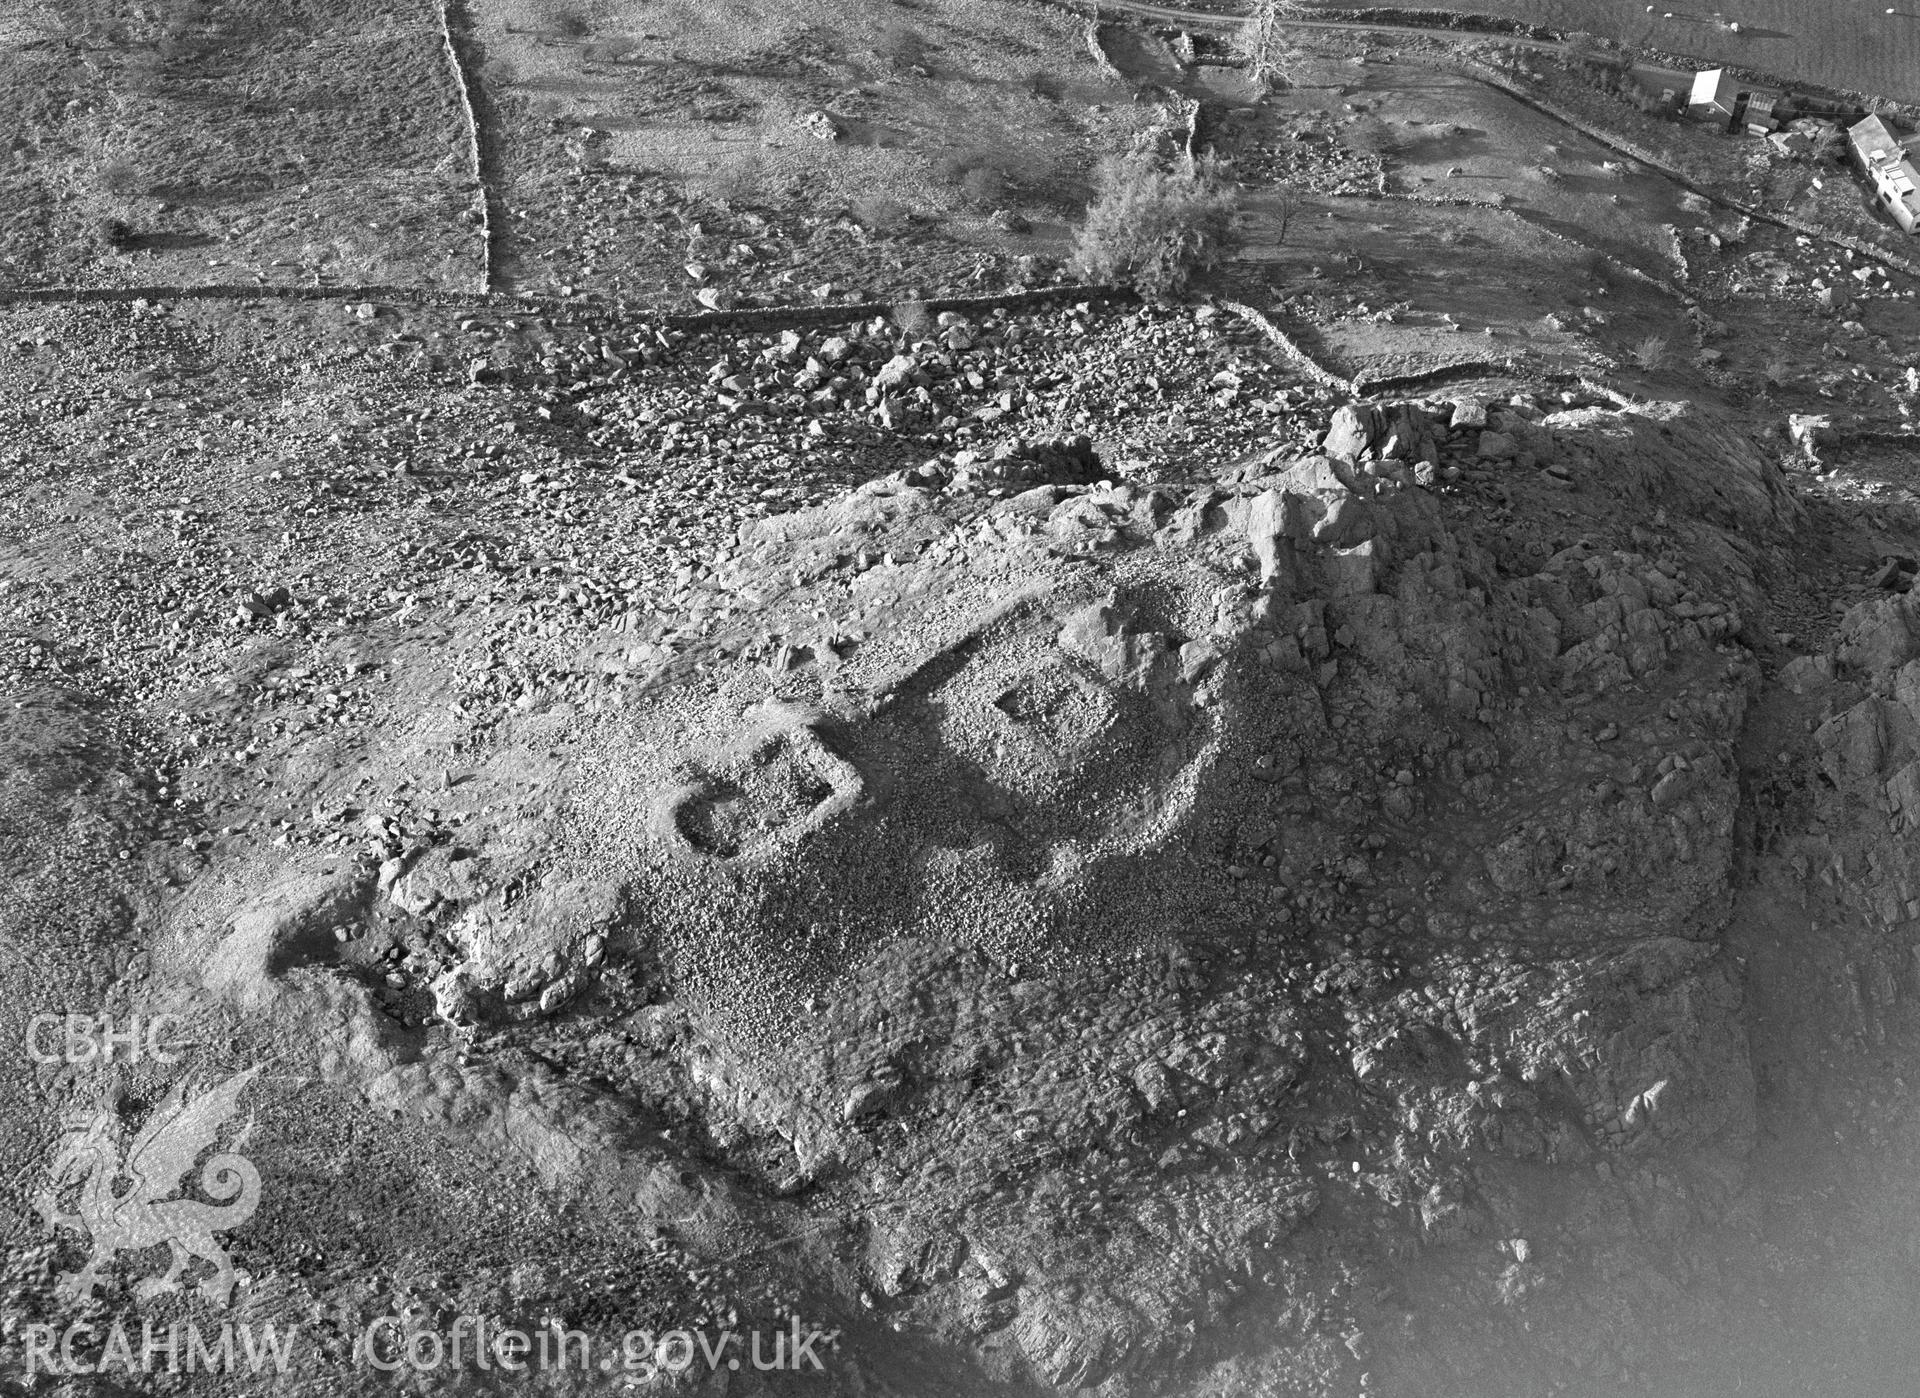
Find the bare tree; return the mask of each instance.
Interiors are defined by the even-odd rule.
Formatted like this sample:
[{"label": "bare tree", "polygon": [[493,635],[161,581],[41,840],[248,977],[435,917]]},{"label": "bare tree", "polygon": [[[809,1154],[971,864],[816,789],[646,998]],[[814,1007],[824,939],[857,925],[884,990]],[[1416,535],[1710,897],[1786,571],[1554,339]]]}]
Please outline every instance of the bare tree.
[{"label": "bare tree", "polygon": [[1291,67],[1290,50],[1282,34],[1284,24],[1302,19],[1307,12],[1306,0],[1254,0],[1252,12],[1234,33],[1233,50],[1246,61],[1248,75],[1262,90],[1288,78]]},{"label": "bare tree", "polygon": [[1300,188],[1294,182],[1283,180],[1272,186],[1270,195],[1276,221],[1276,245],[1284,245],[1290,224],[1300,211],[1302,203]]}]

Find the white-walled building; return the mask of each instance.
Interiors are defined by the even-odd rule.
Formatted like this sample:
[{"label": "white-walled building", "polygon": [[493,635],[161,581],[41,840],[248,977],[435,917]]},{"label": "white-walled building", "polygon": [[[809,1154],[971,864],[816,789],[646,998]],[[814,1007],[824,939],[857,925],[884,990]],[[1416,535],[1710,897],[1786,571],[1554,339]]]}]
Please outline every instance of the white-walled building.
[{"label": "white-walled building", "polygon": [[1723,68],[1702,71],[1696,74],[1687,107],[1688,115],[1702,120],[1730,120],[1734,115],[1738,94],[1738,86]]},{"label": "white-walled building", "polygon": [[1905,231],[1912,233],[1920,222],[1920,174],[1905,150],[1877,116],[1869,116],[1848,129],[1850,148],[1856,163],[1872,184],[1878,201]]}]

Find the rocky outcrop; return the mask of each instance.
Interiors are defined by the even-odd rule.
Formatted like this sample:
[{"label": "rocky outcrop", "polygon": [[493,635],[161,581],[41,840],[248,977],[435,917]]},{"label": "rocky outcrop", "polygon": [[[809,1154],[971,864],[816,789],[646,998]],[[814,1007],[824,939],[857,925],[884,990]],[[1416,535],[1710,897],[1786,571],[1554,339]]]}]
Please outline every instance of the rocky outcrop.
[{"label": "rocky outcrop", "polygon": [[[401,1057],[371,1079],[375,1099],[524,1149],[544,1177],[647,1170],[620,1119],[673,1122],[759,1202],[834,1221],[804,1258],[868,1310],[992,1379],[1059,1389],[1187,1384],[1203,1366],[1230,1392],[1284,1380],[1334,1391],[1438,1362],[1443,1383],[1484,1383],[1485,1346],[1438,1359],[1408,1344],[1409,1307],[1356,1297],[1421,1293],[1422,1324],[1514,1344],[1531,1316],[1633,1312],[1635,1278],[1729,1204],[1757,1127],[1741,982],[1720,945],[1735,899],[1738,745],[1760,676],[1741,640],[1765,605],[1749,553],[1800,518],[1772,462],[1696,411],[1468,399],[1350,406],[1311,456],[1279,450],[1203,486],[1115,481],[1084,437],[926,461],[820,507],[747,524],[688,603],[690,643],[642,658],[615,632],[576,658],[615,701],[506,728],[501,771],[532,770],[559,740],[576,746],[539,832],[385,833],[396,849],[376,889],[381,915],[431,950],[376,964],[447,1023],[479,1027],[603,1095]],[[1856,685],[1819,737],[1827,778],[1898,813],[1920,809],[1908,670],[1920,673],[1920,632],[1903,597],[1852,618],[1827,668],[1803,666],[1803,686]],[[1581,1249],[1606,1239],[1618,1283],[1567,1280]],[[1490,528],[1486,498],[1535,522]],[[1572,499],[1585,525],[1548,525]]]},{"label": "rocky outcrop", "polygon": [[[1757,594],[1737,540],[1790,529],[1796,508],[1770,464],[1706,417],[1675,411],[1404,403],[1343,410],[1318,456],[1272,458],[1216,486],[1176,489],[1107,481],[1085,442],[927,463],[818,509],[751,525],[715,570],[704,641],[635,678],[630,705],[593,725],[594,771],[576,780],[560,878],[615,880],[628,894],[605,958],[644,945],[654,1006],[612,1076],[694,1115],[764,1187],[869,1218],[863,1256],[876,1306],[997,1371],[1066,1387],[1160,1373],[1226,1320],[1228,1276],[1256,1309],[1323,1293],[1309,1259],[1389,1237],[1502,1285],[1485,1237],[1534,1229],[1516,1172],[1543,1171],[1586,1193],[1626,1187],[1646,1159],[1680,1182],[1736,1177],[1755,1126],[1739,986],[1715,946],[1730,904],[1736,741],[1757,673],[1737,643]],[[1495,471],[1546,500],[1584,492],[1637,540],[1570,539],[1514,556],[1484,541],[1460,488]],[[585,1034],[610,1008],[590,997],[571,1010]],[[1871,735],[1849,740],[1850,761],[1884,760]]]}]

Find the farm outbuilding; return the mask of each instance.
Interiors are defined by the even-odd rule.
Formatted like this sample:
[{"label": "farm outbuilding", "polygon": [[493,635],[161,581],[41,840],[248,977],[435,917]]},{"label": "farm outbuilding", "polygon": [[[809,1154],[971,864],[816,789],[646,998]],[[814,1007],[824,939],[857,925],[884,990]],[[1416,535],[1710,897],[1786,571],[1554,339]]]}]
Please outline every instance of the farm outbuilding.
[{"label": "farm outbuilding", "polygon": [[1734,116],[1738,97],[1737,85],[1724,69],[1704,70],[1696,74],[1686,110],[1690,116],[1704,120],[1729,120]]},{"label": "farm outbuilding", "polygon": [[1849,143],[1855,162],[1873,185],[1878,201],[1905,231],[1912,233],[1920,222],[1920,175],[1904,149],[1877,116],[1869,116],[1848,129]]},{"label": "farm outbuilding", "polygon": [[1843,127],[1854,124],[1869,114],[1866,108],[1855,103],[1830,98],[1816,97],[1794,92],[1789,92],[1782,95],[1773,106],[1772,116],[1783,125],[1806,119],[1816,119],[1837,122]]}]

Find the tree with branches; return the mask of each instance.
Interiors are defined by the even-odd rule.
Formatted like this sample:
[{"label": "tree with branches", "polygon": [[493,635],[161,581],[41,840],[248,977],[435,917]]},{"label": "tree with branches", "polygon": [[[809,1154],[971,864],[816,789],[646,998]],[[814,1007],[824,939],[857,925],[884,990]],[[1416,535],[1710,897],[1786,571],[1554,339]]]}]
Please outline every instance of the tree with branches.
[{"label": "tree with branches", "polygon": [[1171,172],[1159,169],[1151,155],[1144,152],[1104,159],[1096,170],[1096,196],[1077,235],[1071,269],[1085,281],[1126,282],[1146,296],[1164,300],[1183,293],[1195,278],[1210,272],[1232,257],[1237,245],[1234,223],[1239,204],[1239,189],[1226,178],[1224,165],[1210,158],[1187,162]]},{"label": "tree with branches", "polygon": [[1306,0],[1254,0],[1252,11],[1235,32],[1233,39],[1234,52],[1245,61],[1247,74],[1257,86],[1264,90],[1288,79],[1292,68],[1291,50],[1282,33],[1283,26],[1303,18],[1307,12]]}]

